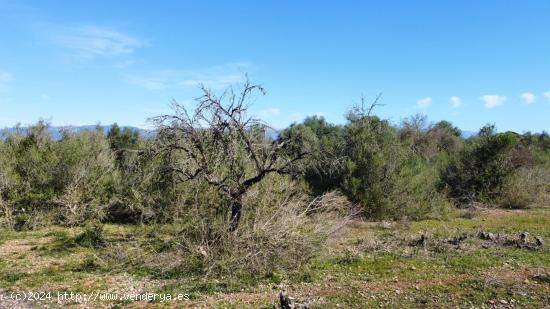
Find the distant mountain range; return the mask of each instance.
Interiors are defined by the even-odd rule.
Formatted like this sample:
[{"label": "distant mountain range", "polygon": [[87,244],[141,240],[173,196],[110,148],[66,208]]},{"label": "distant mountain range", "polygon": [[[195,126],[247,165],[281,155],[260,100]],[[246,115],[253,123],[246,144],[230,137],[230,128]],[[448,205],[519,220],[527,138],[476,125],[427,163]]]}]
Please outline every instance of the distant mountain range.
[{"label": "distant mountain range", "polygon": [[[78,132],[86,130],[94,130],[98,125],[84,125],[82,126],[50,126],[48,129],[54,140],[59,140],[62,136],[62,131],[68,128],[73,131],[78,133]],[[140,136],[145,137],[150,137],[154,135],[155,131],[154,129],[149,130],[131,126],[119,126],[121,129],[128,128],[139,133]],[[280,133],[280,130],[272,129],[267,129],[266,136],[272,139],[277,139]],[[111,129],[112,125],[101,125],[99,126],[106,135],[110,129]],[[0,129],[0,132],[12,133],[16,131],[15,127]],[[26,134],[28,127],[21,127],[22,132]]]},{"label": "distant mountain range", "polygon": [[[48,129],[50,133],[55,140],[60,139],[62,135],[62,130],[69,128],[71,131],[78,132],[86,130],[94,130],[98,125],[84,125],[82,126],[50,126]],[[141,136],[145,137],[149,137],[153,135],[154,130],[148,130],[136,127],[130,126],[119,126],[121,129],[128,128],[133,131],[137,131]],[[111,129],[112,125],[101,125],[99,126],[106,135],[110,129]],[[9,133],[15,132],[17,128],[13,127],[5,128],[0,130]],[[21,127],[20,129],[25,133],[29,127]]]},{"label": "distant mountain range", "polygon": [[[96,128],[96,125],[84,125],[82,126],[53,126],[49,127],[49,131],[53,138],[57,140],[61,138],[63,129],[69,128],[75,132],[79,132],[85,130],[92,130]],[[128,128],[133,131],[137,131],[142,137],[150,137],[154,135],[155,130],[149,130],[131,126],[119,126],[121,129]],[[279,135],[282,130],[276,129],[270,129],[266,132],[266,136],[272,139],[276,139]],[[477,132],[471,131],[462,131],[462,137],[467,138],[477,135]],[[100,125],[100,126],[105,134],[111,129],[112,125]],[[10,133],[16,130],[15,126],[10,128],[4,128],[2,131]],[[28,127],[20,127],[25,133]]]}]

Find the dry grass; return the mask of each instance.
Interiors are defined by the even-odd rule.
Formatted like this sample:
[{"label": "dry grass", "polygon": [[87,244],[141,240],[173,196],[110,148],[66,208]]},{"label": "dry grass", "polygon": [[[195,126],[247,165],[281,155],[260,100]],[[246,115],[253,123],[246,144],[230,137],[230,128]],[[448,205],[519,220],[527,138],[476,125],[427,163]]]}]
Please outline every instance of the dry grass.
[{"label": "dry grass", "polygon": [[[266,203],[258,202],[254,212],[244,219],[237,233],[232,233],[223,228],[212,231],[211,227],[191,231],[181,237],[183,241],[178,243],[184,252],[194,255],[204,269],[201,273],[208,277],[223,275],[248,274],[252,273],[261,276],[269,276],[275,273],[286,273],[299,270],[313,257],[324,248],[328,239],[349,222],[354,215],[354,207],[340,194],[333,192],[317,198],[312,201],[308,201],[300,194],[287,195],[280,203]],[[205,226],[199,222],[198,226]]]},{"label": "dry grass", "polygon": [[533,167],[529,168],[523,168],[515,172],[515,174],[505,185],[502,196],[498,199],[497,203],[503,207],[515,209],[522,209],[530,207],[542,206],[550,204],[550,171],[541,167]]}]

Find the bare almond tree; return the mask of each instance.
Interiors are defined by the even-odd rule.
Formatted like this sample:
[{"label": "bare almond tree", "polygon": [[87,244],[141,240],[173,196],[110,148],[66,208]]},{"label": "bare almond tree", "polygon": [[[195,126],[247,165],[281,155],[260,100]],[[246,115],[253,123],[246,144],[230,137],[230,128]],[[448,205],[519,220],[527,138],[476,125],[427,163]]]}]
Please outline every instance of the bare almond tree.
[{"label": "bare almond tree", "polygon": [[170,168],[177,175],[180,181],[199,180],[204,181],[227,197],[230,202],[231,215],[229,219],[229,230],[234,231],[238,228],[243,208],[242,199],[249,189],[271,173],[286,174],[292,173],[296,164],[310,152],[306,150],[290,151],[290,145],[295,145],[300,136],[290,136],[268,139],[267,134],[271,128],[261,120],[247,115],[247,110],[256,93],[266,94],[261,85],[253,85],[247,80],[238,93],[231,87],[219,96],[203,85],[200,86],[203,94],[198,98],[196,105],[192,110],[177,102],[172,103],[173,114],[153,117],[158,129],[157,141],[159,154],[173,158]]}]

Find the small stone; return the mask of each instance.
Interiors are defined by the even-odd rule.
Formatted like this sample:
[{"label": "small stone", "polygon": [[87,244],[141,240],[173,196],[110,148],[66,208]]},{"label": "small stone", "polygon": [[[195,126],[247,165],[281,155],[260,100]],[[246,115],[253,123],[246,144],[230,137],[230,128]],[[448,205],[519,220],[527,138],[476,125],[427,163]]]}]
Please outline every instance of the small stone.
[{"label": "small stone", "polygon": [[416,267],[415,266],[411,266],[410,269],[412,270],[416,270]]},{"label": "small stone", "polygon": [[508,304],[508,302],[507,301],[503,299],[504,300],[500,300],[500,303],[503,304]]},{"label": "small stone", "polygon": [[550,274],[546,274],[542,273],[541,274],[537,274],[531,277],[533,279],[537,281],[546,283],[550,283]]},{"label": "small stone", "polygon": [[520,234],[520,239],[521,243],[525,243],[523,244],[527,243],[528,239],[528,237],[529,233],[527,232],[523,232],[521,233]]},{"label": "small stone", "polygon": [[496,240],[496,236],[493,233],[482,231],[478,233],[479,238],[480,238],[484,240],[488,240],[492,241]]}]

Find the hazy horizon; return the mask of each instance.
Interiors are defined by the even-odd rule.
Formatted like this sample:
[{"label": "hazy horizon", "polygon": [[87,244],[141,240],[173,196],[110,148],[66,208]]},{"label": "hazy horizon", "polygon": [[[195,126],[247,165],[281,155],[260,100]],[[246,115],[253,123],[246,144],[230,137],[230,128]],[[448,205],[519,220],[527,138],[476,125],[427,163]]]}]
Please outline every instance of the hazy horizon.
[{"label": "hazy horizon", "polygon": [[369,101],[382,91],[381,107],[377,109],[377,114],[394,122],[419,113],[427,116],[430,121],[448,120],[465,131],[476,131],[486,123],[495,123],[499,131],[513,130],[517,132],[550,130],[547,119],[550,112],[550,32],[550,4],[545,1],[514,2],[488,1],[463,1],[455,3],[434,1],[342,2],[331,4],[309,1],[298,3],[287,1],[246,2],[236,5],[220,1],[196,2],[168,2],[152,5],[130,1],[77,3],[48,1],[2,1],[0,8],[3,28],[0,33],[0,127],[10,127],[17,123],[31,124],[42,118],[50,120],[56,126],[118,123],[148,129],[147,118],[168,112],[172,99],[189,105],[198,94],[197,83],[203,83],[217,91],[242,82],[246,73],[253,82],[264,84],[267,96],[258,98],[251,111],[277,128],[282,128],[309,115],[322,115],[332,123],[343,123],[345,112],[364,95]]}]

